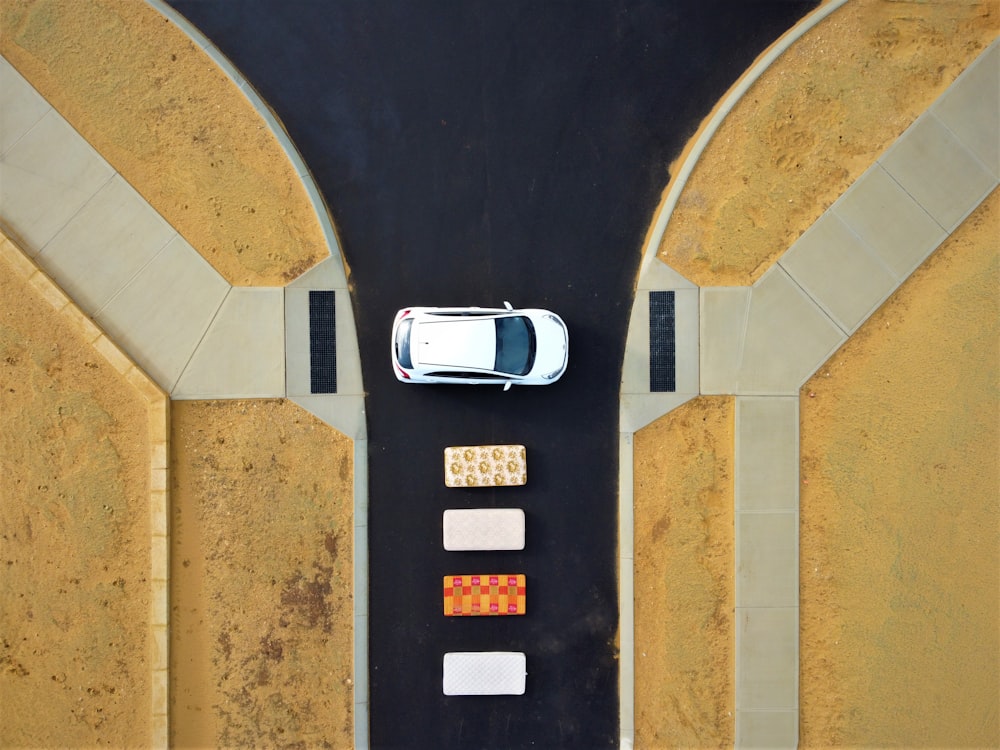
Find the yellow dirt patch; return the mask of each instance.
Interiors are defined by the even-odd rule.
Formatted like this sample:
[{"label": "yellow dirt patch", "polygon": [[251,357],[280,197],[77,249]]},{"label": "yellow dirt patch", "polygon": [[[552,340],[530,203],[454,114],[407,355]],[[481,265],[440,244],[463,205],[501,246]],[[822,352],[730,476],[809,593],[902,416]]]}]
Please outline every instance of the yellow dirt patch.
[{"label": "yellow dirt patch", "polygon": [[1000,563],[1000,422],[998,412],[1000,367],[1000,194],[997,190],[805,386],[801,400],[801,721],[803,746],[997,747],[1000,741]]},{"label": "yellow dirt patch", "polygon": [[151,690],[149,648],[150,584],[150,440],[146,401],[4,257],[0,257],[0,549],[0,741],[6,746],[147,746],[150,741]]},{"label": "yellow dirt patch", "polygon": [[282,400],[176,402],[172,403],[171,698],[171,745],[208,747],[287,746],[351,747],[353,743],[353,597],[353,475],[351,441],[292,402]]},{"label": "yellow dirt patch", "polygon": [[734,399],[727,397],[697,397],[634,435],[634,494],[635,706],[636,748],[732,746],[734,739],[734,694],[731,686],[734,667],[734,586],[733,579],[734,535]]}]

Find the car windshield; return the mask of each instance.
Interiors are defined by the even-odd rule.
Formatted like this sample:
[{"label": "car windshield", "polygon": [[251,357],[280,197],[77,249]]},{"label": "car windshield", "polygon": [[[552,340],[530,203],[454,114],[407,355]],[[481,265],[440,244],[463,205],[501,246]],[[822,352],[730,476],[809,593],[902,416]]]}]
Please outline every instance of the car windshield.
[{"label": "car windshield", "polygon": [[402,367],[409,369],[413,367],[410,352],[410,335],[413,319],[405,319],[398,326],[395,343],[396,356],[399,363]]},{"label": "car windshield", "polygon": [[496,338],[497,342],[495,370],[504,373],[519,375],[526,375],[532,368],[535,356],[536,342],[534,330],[530,320],[523,316],[496,318]]}]

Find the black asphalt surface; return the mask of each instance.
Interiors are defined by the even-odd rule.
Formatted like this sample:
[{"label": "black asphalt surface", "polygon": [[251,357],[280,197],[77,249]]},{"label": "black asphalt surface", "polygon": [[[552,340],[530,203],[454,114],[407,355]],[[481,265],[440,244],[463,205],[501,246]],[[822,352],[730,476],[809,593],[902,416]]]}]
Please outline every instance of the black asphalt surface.
[{"label": "black asphalt surface", "polygon": [[[681,0],[674,2],[486,2],[381,2],[370,0],[173,0],[173,4],[230,57],[282,119],[328,201],[351,272],[367,400],[370,461],[370,733],[373,748],[584,748],[617,746],[619,740],[617,638],[618,394],[627,323],[643,240],[669,176],[667,167],[714,104],[758,54],[817,3],[793,1]],[[501,305],[505,298],[516,306],[547,307],[562,315],[570,329],[570,364],[564,378],[553,386],[515,389],[416,386],[397,383],[389,369],[389,331],[395,310],[414,305]],[[441,688],[441,656],[459,650],[518,650],[527,653],[527,693],[508,697],[444,697]],[[441,513],[446,507],[524,507],[528,539],[524,553],[446,553],[441,546]],[[520,443],[527,445],[528,483],[525,487],[470,490],[444,488],[442,451],[446,445]],[[446,618],[442,614],[442,575],[462,573],[526,573],[528,614],[523,617]]]}]

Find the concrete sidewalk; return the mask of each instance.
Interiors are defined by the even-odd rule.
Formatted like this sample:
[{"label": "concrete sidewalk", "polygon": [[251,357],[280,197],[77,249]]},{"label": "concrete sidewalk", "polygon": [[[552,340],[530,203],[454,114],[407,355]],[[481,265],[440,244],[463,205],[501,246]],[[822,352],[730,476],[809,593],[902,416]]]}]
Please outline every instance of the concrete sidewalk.
[{"label": "concrete sidewalk", "polygon": [[[623,744],[631,742],[632,708],[629,704],[633,651],[624,634],[632,622],[631,449],[633,432],[698,394],[736,395],[735,473],[736,703],[736,747],[796,747],[798,740],[799,389],[823,364],[1000,183],[1000,42],[994,42],[947,90],[752,287],[696,288],[654,257],[669,217],[662,217],[649,243],[634,303],[623,370],[621,413],[623,479],[621,484]],[[673,393],[650,392],[649,293],[671,290],[678,301],[675,314],[677,377]]]}]

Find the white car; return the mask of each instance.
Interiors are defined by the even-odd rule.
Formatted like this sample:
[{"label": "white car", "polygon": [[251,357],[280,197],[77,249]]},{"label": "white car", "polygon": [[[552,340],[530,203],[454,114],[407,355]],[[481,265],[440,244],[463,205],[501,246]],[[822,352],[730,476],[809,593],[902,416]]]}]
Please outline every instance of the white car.
[{"label": "white car", "polygon": [[500,384],[507,390],[513,385],[547,385],[559,379],[566,369],[568,357],[568,332],[561,318],[546,309],[513,309],[508,301],[503,308],[455,307],[413,307],[397,311],[392,331],[392,364],[396,379],[406,383]]}]

